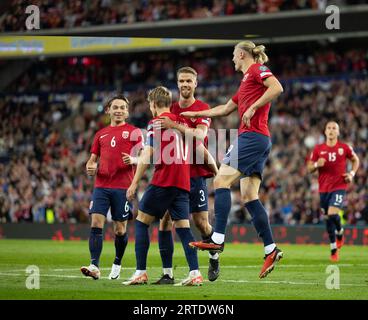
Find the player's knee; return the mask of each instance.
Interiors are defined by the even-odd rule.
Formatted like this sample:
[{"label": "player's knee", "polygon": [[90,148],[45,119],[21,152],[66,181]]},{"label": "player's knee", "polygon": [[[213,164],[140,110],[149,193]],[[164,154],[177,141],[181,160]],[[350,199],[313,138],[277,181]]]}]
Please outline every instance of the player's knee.
[{"label": "player's knee", "polygon": [[230,188],[231,185],[232,184],[227,181],[226,177],[219,175],[217,175],[214,179],[213,184],[214,182],[214,187],[215,189],[224,188]]},{"label": "player's knee", "polygon": [[160,220],[159,230],[162,231],[171,231],[172,229],[172,227],[173,223],[171,219],[168,219],[164,218]]},{"label": "player's knee", "polygon": [[258,193],[257,193],[250,191],[248,192],[244,192],[241,196],[242,203],[245,204],[247,203],[258,199]]},{"label": "player's knee", "polygon": [[199,214],[193,214],[193,220],[195,225],[202,235],[208,235],[211,233],[212,229],[212,228],[208,221],[208,216],[206,216]]},{"label": "player's knee", "polygon": [[117,228],[116,226],[114,231],[115,235],[120,236],[124,235],[126,232],[126,226],[124,225],[119,225]]},{"label": "player's knee", "polygon": [[190,228],[190,225],[189,220],[185,219],[186,220],[180,220],[174,221],[174,224],[175,228]]},{"label": "player's knee", "polygon": [[103,228],[104,226],[104,220],[102,219],[97,218],[92,216],[91,227],[94,228]]}]

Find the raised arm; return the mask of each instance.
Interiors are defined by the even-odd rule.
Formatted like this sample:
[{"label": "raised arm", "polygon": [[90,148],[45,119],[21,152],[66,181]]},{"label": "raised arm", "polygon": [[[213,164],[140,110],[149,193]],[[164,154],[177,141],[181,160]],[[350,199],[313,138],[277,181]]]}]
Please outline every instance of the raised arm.
[{"label": "raised arm", "polygon": [[237,105],[231,98],[226,104],[217,106],[211,109],[194,112],[190,111],[182,112],[181,115],[188,118],[192,118],[207,117],[211,118],[221,116],[226,116],[230,114],[237,108]]}]

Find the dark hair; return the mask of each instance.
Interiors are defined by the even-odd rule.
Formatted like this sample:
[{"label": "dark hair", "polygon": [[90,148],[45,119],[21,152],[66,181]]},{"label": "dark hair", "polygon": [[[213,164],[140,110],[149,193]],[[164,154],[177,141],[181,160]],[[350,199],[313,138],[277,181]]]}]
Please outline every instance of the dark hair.
[{"label": "dark hair", "polygon": [[109,98],[108,99],[104,104],[104,110],[106,110],[111,107],[112,102],[115,100],[123,100],[129,107],[129,100],[122,94],[117,94]]}]

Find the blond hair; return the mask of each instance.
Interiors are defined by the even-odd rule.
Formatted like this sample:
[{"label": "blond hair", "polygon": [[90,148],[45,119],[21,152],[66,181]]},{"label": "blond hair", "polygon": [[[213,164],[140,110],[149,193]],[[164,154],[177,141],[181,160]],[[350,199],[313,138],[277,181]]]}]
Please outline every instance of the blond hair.
[{"label": "blond hair", "polygon": [[181,68],[177,70],[177,76],[178,78],[181,73],[186,73],[193,74],[196,78],[198,74],[197,74],[196,70],[191,67],[187,66],[184,67],[181,67]]},{"label": "blond hair", "polygon": [[152,102],[159,108],[163,108],[170,107],[172,103],[172,94],[166,87],[160,86],[157,87],[149,91],[147,100],[149,101],[147,102]]},{"label": "blond hair", "polygon": [[235,46],[247,52],[254,58],[257,63],[263,64],[269,61],[269,59],[265,52],[265,48],[266,49],[264,45],[256,45],[251,41],[246,41],[239,42],[239,43]]}]

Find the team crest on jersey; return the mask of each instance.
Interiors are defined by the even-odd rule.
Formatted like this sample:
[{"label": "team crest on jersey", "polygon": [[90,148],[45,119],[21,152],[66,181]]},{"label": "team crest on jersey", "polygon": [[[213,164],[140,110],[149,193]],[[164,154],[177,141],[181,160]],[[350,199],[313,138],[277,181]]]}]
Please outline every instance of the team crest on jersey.
[{"label": "team crest on jersey", "polygon": [[129,137],[129,131],[124,131],[122,132],[122,136],[125,140],[126,139]]},{"label": "team crest on jersey", "polygon": [[196,118],[190,118],[191,121],[194,122],[196,121]]},{"label": "team crest on jersey", "polygon": [[244,83],[247,79],[249,74],[247,74],[249,73],[245,74],[242,80]]},{"label": "team crest on jersey", "polygon": [[342,148],[338,148],[338,153],[339,155],[343,155],[344,151],[344,149]]}]

